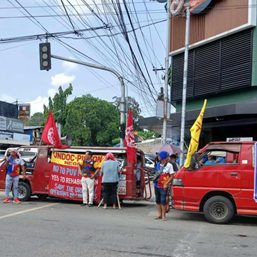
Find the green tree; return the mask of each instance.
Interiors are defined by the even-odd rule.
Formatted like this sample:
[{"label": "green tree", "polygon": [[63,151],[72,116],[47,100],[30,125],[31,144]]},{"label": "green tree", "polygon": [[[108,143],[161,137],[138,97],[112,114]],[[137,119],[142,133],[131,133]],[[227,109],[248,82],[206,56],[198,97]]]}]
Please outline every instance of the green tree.
[{"label": "green tree", "polygon": [[68,135],[72,137],[72,145],[80,145],[103,146],[108,146],[112,145],[112,140],[119,136],[119,113],[116,107],[110,103],[106,101],[95,98],[90,95],[84,95],[86,96],[79,97],[75,99],[67,105],[67,113],[66,122],[64,128],[64,134]]},{"label": "green tree", "polygon": [[49,112],[51,111],[53,114],[56,122],[61,124],[62,128],[64,126],[66,122],[67,102],[67,98],[72,94],[72,90],[73,90],[72,84],[70,84],[68,88],[64,90],[63,90],[61,86],[58,89],[58,91],[53,98],[49,97],[48,106],[47,108],[44,104],[44,117],[47,118]]},{"label": "green tree", "polygon": [[26,123],[26,125],[31,126],[43,126],[44,124],[44,114],[40,112],[36,112],[38,113],[35,113],[31,116],[30,121],[29,119]]}]

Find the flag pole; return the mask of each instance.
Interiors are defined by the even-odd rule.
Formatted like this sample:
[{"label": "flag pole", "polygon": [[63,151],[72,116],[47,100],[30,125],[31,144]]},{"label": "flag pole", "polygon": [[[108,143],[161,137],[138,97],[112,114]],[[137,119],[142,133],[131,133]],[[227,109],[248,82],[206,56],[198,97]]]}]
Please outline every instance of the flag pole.
[{"label": "flag pole", "polygon": [[185,4],[186,12],[186,18],[185,37],[185,42],[184,59],[184,63],[183,82],[182,101],[181,120],[181,126],[180,143],[180,147],[181,151],[180,156],[180,166],[182,166],[184,161],[184,144],[185,124],[185,120],[186,100],[187,85],[188,65],[188,57],[189,51],[190,31],[190,4],[188,0]]}]

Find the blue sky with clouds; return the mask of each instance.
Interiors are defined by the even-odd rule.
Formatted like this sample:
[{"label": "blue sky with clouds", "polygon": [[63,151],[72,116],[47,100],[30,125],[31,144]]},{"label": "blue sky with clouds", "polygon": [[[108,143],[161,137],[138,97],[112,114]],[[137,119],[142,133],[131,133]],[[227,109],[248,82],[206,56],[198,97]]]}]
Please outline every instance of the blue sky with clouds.
[{"label": "blue sky with clouds", "polygon": [[[164,5],[153,1],[145,0],[126,1],[135,28],[142,27],[142,29],[136,29],[137,43],[132,32],[129,33],[131,45],[135,52],[136,58],[145,75],[152,93],[148,92],[143,76],[138,74],[128,46],[120,32],[117,19],[109,1],[102,1],[98,0],[86,1],[89,7],[85,7],[85,1],[81,0],[11,0],[0,0],[0,29],[1,33],[0,52],[1,61],[0,66],[0,100],[10,102],[18,101],[18,103],[31,103],[31,114],[43,110],[43,104],[47,104],[49,96],[53,97],[59,86],[66,88],[71,82],[73,86],[73,93],[69,100],[89,93],[96,97],[110,101],[115,96],[120,96],[120,85],[118,79],[110,73],[75,64],[52,59],[52,69],[48,72],[39,70],[39,43],[45,40],[20,40],[23,36],[43,34],[47,31],[49,33],[69,31],[101,26],[105,23],[113,27],[111,32],[104,29],[93,32],[86,32],[79,36],[71,34],[61,38],[49,38],[53,54],[86,62],[94,62],[111,67],[123,74],[124,78],[131,82],[126,82],[128,95],[136,98],[145,116],[150,116],[155,114],[155,104],[152,97],[156,97],[162,83],[163,72],[153,73],[153,66],[159,68],[164,65],[166,37],[166,22],[160,22],[166,19]],[[127,16],[123,16],[128,30],[132,30]],[[6,42],[7,38],[12,39],[18,36],[20,42]],[[141,55],[138,50],[137,42],[141,49]],[[66,6],[66,11],[62,5],[62,1]],[[92,10],[99,15],[92,15]],[[149,74],[147,74],[145,67],[147,67]],[[65,15],[69,13],[70,19]],[[107,38],[107,34],[113,36]],[[74,52],[74,48],[80,52]],[[153,23],[157,24],[148,26]]]}]

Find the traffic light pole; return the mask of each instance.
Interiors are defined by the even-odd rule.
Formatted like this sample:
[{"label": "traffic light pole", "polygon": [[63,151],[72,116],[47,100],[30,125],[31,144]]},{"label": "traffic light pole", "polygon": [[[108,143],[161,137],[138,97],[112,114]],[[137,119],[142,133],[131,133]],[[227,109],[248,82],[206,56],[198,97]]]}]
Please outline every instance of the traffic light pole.
[{"label": "traffic light pole", "polygon": [[[84,62],[76,60],[66,58],[54,55],[51,55],[52,58],[65,61],[74,63],[97,69],[108,71],[115,75],[119,80],[120,81],[121,91],[120,113],[120,128],[124,128],[125,126],[125,86],[123,77],[115,70],[111,68],[105,66],[93,64],[92,63]],[[120,138],[120,147],[123,147],[123,138]]]}]

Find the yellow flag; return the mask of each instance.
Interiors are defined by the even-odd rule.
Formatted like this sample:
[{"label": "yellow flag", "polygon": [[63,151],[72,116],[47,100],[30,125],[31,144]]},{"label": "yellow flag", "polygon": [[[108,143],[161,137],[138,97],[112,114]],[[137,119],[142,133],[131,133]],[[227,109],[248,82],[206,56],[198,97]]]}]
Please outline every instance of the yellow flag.
[{"label": "yellow flag", "polygon": [[207,103],[207,101],[205,98],[203,106],[200,113],[190,130],[191,134],[191,138],[187,154],[186,159],[184,165],[185,168],[188,168],[190,165],[191,159],[193,155],[197,150],[198,149],[199,141],[200,136],[202,127],[203,118]]}]

